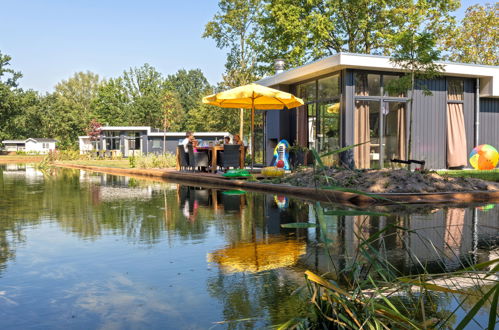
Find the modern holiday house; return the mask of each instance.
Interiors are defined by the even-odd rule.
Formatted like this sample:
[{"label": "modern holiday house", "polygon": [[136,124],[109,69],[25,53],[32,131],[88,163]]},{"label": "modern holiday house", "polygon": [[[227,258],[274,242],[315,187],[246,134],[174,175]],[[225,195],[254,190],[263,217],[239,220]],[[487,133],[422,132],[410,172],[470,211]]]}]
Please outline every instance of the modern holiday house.
[{"label": "modern holiday house", "polygon": [[[499,67],[493,66],[451,63],[443,63],[444,71],[438,79],[418,82],[414,95],[407,92],[398,94],[386,90],[389,82],[399,79],[402,71],[390,62],[390,57],[341,53],[261,79],[257,83],[295,94],[304,99],[306,105],[296,109],[280,111],[267,111],[260,116],[264,132],[258,142],[265,151],[266,162],[271,161],[273,149],[281,139],[286,139],[291,143],[325,152],[349,145],[364,143],[353,150],[353,162],[356,168],[379,168],[391,166],[390,159],[404,159],[409,143],[409,98],[413,98],[412,159],[425,160],[428,168],[444,168],[468,166],[467,156],[475,145],[487,143],[499,148]],[[335,155],[325,160],[332,164],[340,161]],[[430,91],[432,95],[426,95],[425,89]]]},{"label": "modern holiday house", "polygon": [[[165,149],[166,152],[175,153],[177,145],[185,138],[185,132],[165,132],[146,126],[104,126],[100,128],[100,133],[94,140],[89,136],[79,136],[79,145],[80,153],[84,153],[96,151],[117,154],[126,157],[134,155],[153,153],[158,154],[163,153]],[[201,145],[221,141],[226,136],[232,136],[227,132],[194,132],[194,135]]]},{"label": "modern holiday house", "polygon": [[20,152],[45,154],[52,150],[55,150],[57,141],[55,139],[47,138],[27,138],[29,139],[17,140],[3,140],[4,150],[7,152]]}]

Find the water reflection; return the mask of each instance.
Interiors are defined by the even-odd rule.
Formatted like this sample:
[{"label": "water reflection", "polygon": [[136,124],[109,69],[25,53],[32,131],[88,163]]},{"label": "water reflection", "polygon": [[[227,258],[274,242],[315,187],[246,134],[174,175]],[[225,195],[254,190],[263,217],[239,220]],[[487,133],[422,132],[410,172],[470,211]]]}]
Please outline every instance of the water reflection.
[{"label": "water reflection", "polygon": [[[172,328],[205,328],[215,324],[225,327],[266,327],[305,313],[305,302],[291,293],[303,282],[303,271],[309,269],[319,273],[329,272],[332,277],[361,259],[358,254],[360,244],[376,232],[383,231],[372,247],[405,274],[417,272],[422,264],[436,271],[458,269],[468,264],[488,260],[491,247],[499,241],[499,207],[480,205],[468,208],[383,208],[383,216],[354,216],[334,215],[339,206],[304,202],[283,196],[182,186],[169,183],[158,183],[103,174],[57,169],[45,174],[29,166],[8,165],[0,167],[0,283],[0,322],[1,328],[19,328],[33,323],[48,328],[92,328],[107,327]],[[282,224],[309,223],[305,227],[283,228]]]}]

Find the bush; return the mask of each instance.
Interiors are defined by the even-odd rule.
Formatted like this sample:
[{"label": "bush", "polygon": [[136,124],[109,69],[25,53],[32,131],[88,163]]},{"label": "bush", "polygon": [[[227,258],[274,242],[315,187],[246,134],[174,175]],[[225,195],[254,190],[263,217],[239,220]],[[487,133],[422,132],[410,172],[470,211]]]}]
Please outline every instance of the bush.
[{"label": "bush", "polygon": [[82,154],[77,150],[51,150],[45,157],[46,160],[50,162],[58,161],[77,160],[87,160],[91,157],[87,154]]},{"label": "bush", "polygon": [[132,166],[132,162],[135,167],[144,169],[151,168],[171,168],[176,166],[176,155],[169,153],[159,155],[153,154],[135,156],[133,161],[131,161],[129,161]]}]

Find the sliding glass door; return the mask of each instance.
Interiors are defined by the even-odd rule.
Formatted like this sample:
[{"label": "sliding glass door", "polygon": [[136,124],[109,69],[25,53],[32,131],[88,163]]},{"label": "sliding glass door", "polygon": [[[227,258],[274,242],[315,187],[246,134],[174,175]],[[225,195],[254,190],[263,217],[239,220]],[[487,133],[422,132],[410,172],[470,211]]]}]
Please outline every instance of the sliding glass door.
[{"label": "sliding glass door", "polygon": [[406,155],[406,136],[407,132],[406,125],[406,93],[396,95],[384,87],[397,81],[398,76],[363,72],[354,73],[355,80],[354,133],[354,144],[362,144],[354,148],[354,161],[356,168],[380,168],[392,166],[391,159],[405,160]]}]

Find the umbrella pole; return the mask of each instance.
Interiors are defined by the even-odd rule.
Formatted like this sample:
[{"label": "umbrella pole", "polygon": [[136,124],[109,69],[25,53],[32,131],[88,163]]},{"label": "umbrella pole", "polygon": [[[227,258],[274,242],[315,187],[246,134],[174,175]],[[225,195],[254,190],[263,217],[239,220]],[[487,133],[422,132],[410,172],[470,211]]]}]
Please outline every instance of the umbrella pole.
[{"label": "umbrella pole", "polygon": [[239,126],[240,124],[239,133],[241,141],[245,140],[244,139],[244,134],[243,136],[244,130],[244,111],[242,107],[240,110],[239,122],[240,120]]},{"label": "umbrella pole", "polygon": [[254,166],[255,152],[255,147],[254,128],[255,111],[254,106],[254,100],[252,100],[251,119],[251,169],[252,171]]}]

